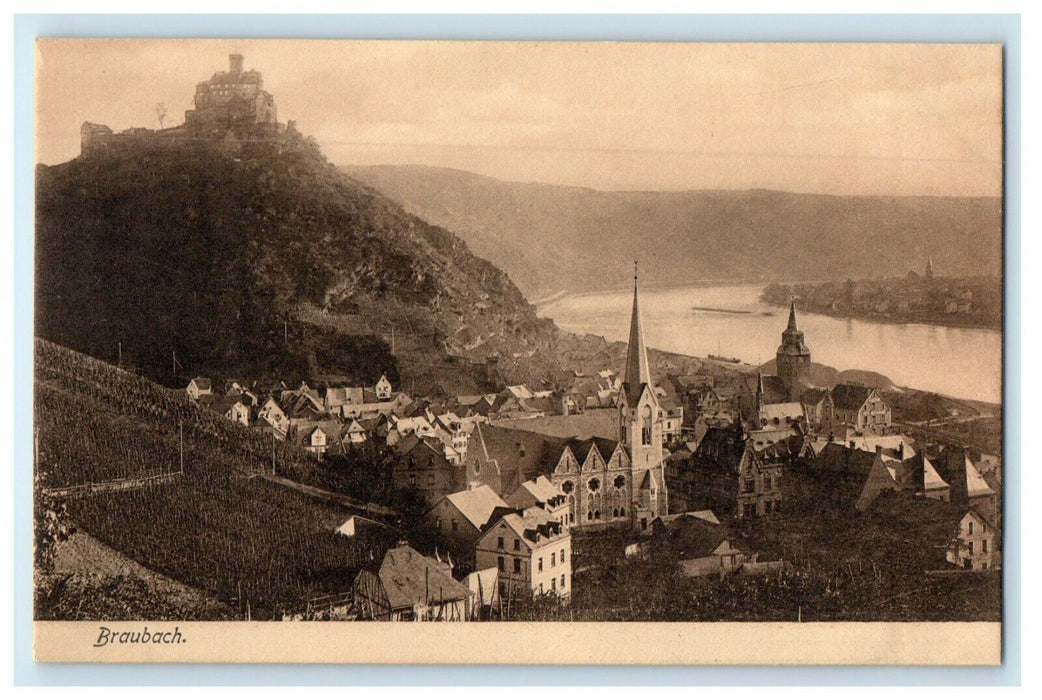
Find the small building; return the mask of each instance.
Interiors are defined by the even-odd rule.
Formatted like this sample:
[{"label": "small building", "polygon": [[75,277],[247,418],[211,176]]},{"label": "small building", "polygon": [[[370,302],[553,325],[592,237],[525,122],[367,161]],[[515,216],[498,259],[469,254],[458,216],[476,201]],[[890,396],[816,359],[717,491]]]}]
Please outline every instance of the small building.
[{"label": "small building", "polygon": [[392,484],[395,489],[413,488],[419,491],[429,503],[434,503],[444,496],[465,489],[464,468],[452,464],[446,456],[444,445],[436,439],[413,434],[401,440],[395,447],[396,455],[392,470]]},{"label": "small building", "polygon": [[521,512],[512,511],[500,517],[485,528],[477,543],[475,560],[478,569],[495,568],[498,573],[501,598],[505,600],[512,596],[553,594],[566,599],[571,594],[572,577],[571,532],[553,519],[541,508],[535,507]]},{"label": "small building", "polygon": [[388,400],[392,397],[393,389],[391,382],[388,379],[384,373],[374,386],[374,392],[378,400]]},{"label": "small building", "polygon": [[259,420],[264,422],[271,426],[276,436],[280,439],[285,439],[290,429],[290,420],[285,412],[274,397],[268,397],[258,411],[257,416]]},{"label": "small building", "polygon": [[848,424],[860,433],[881,435],[888,431],[892,422],[891,410],[876,389],[854,384],[838,384],[831,390],[836,422]]},{"label": "small building", "polygon": [[435,532],[440,545],[453,552],[463,561],[469,561],[473,556],[474,548],[483,528],[489,521],[497,509],[509,510],[509,505],[485,484],[471,490],[466,490],[448,494],[438,499],[428,511],[425,517]]},{"label": "small building", "polygon": [[224,397],[212,404],[210,408],[228,419],[245,427],[249,427],[250,423],[250,409],[240,396],[233,395]]},{"label": "small building", "polygon": [[207,377],[196,377],[191,380],[186,388],[186,391],[189,397],[197,401],[204,396],[209,396],[213,394],[213,388],[211,379]]},{"label": "small building", "polygon": [[690,513],[657,518],[652,525],[652,545],[656,551],[666,553],[668,557],[676,560],[681,574],[690,577],[716,576],[722,578],[740,568],[751,557],[738,544],[733,534],[710,513],[711,519],[703,514]]},{"label": "small building", "polygon": [[783,461],[775,454],[774,445],[758,451],[751,443],[747,444],[737,468],[737,484],[736,503],[734,513],[739,518],[749,518],[770,515],[780,512],[782,504]]},{"label": "small building", "polygon": [[361,619],[388,621],[465,621],[468,612],[470,593],[465,585],[453,579],[449,565],[421,554],[405,543],[386,552],[378,567],[368,567],[362,570],[355,579],[353,589],[355,604]]},{"label": "small building", "polygon": [[535,507],[543,508],[552,520],[556,520],[567,528],[569,523],[569,514],[568,499],[546,476],[540,475],[536,479],[523,482],[520,486],[505,499],[507,506],[522,511],[528,508]]}]

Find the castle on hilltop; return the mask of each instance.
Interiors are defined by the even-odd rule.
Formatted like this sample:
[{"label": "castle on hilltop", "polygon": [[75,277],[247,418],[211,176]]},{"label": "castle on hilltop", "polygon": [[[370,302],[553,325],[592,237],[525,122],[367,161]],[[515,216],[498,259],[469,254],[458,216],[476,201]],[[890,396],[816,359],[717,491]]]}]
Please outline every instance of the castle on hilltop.
[{"label": "castle on hilltop", "polygon": [[228,71],[216,71],[210,79],[197,84],[194,99],[194,109],[186,110],[183,125],[157,130],[135,127],[116,133],[107,126],[84,121],[81,127],[81,155],[137,143],[175,143],[188,139],[202,139],[225,140],[232,144],[243,139],[271,138],[285,131],[286,127],[277,121],[277,113],[273,95],[265,90],[261,73],[255,70],[243,71],[244,60],[242,54],[230,54]]}]

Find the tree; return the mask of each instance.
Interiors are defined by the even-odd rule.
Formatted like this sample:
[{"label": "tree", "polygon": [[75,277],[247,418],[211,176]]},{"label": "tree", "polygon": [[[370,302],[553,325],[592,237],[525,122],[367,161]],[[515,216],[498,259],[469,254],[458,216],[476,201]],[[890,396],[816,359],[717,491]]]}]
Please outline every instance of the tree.
[{"label": "tree", "polygon": [[68,522],[66,506],[63,500],[47,493],[47,476],[45,472],[37,470],[34,480],[34,533],[35,537],[34,558],[37,569],[44,572],[50,572],[53,568],[58,544],[68,539],[73,530]]}]

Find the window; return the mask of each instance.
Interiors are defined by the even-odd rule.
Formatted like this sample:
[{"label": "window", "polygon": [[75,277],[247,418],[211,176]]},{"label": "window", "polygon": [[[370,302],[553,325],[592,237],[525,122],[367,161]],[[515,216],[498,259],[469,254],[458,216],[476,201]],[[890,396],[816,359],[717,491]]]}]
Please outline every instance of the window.
[{"label": "window", "polygon": [[974,524],[971,520],[968,524],[968,534],[973,536],[974,532]]},{"label": "window", "polygon": [[613,484],[616,489],[622,489],[625,487],[626,481],[625,477],[623,475],[619,475],[614,478]]},{"label": "window", "polygon": [[566,575],[562,574],[560,578],[561,584],[560,584],[562,589],[566,587]]},{"label": "window", "polygon": [[505,572],[505,560],[503,556],[499,556],[497,562],[498,560],[498,570],[502,572]]},{"label": "window", "polygon": [[435,472],[430,472],[428,481],[430,485],[434,485],[436,482],[436,476]]},{"label": "window", "polygon": [[619,517],[619,510],[616,506],[616,508],[613,508],[612,514],[614,519],[615,518]]},{"label": "window", "polygon": [[521,559],[515,558],[513,561],[513,569],[514,573],[520,574],[522,572],[521,565]]},{"label": "window", "polygon": [[746,477],[743,481],[743,489],[742,489],[744,493],[752,493],[755,489],[755,485],[754,478],[750,477]]},{"label": "window", "polygon": [[519,551],[521,548],[520,544],[521,544],[519,539],[514,539],[513,547],[515,551]]},{"label": "window", "polygon": [[968,544],[968,553],[972,556],[974,553],[974,544],[971,540]]},{"label": "window", "polygon": [[504,538],[502,537],[498,537],[497,542],[497,547],[501,549],[504,548]]},{"label": "window", "polygon": [[555,592],[557,588],[556,583],[556,578],[552,579],[551,580],[551,590]]},{"label": "window", "polygon": [[625,507],[621,507],[620,510],[620,517],[625,517],[626,515],[626,511]]},{"label": "window", "polygon": [[458,522],[454,517],[451,522],[451,529],[454,533],[458,531]]},{"label": "window", "polygon": [[987,539],[981,541],[981,552],[984,553],[988,553],[989,549],[989,544]]},{"label": "window", "polygon": [[588,511],[588,514],[587,519],[589,520],[593,520],[593,511],[591,510],[592,511]]},{"label": "window", "polygon": [[764,476],[763,481],[763,487],[765,491],[770,491],[772,488],[772,478],[769,476]]},{"label": "window", "polygon": [[566,481],[562,483],[561,489],[564,494],[571,494],[574,489],[574,485],[572,481]]},{"label": "window", "polygon": [[539,594],[542,595],[544,594],[544,585],[545,584],[541,583],[539,585]]},{"label": "window", "polygon": [[543,571],[543,559],[539,557],[538,562],[538,571],[541,572]]},{"label": "window", "polygon": [[551,553],[550,564],[551,568],[555,567],[556,565],[556,553]]},{"label": "window", "polygon": [[599,510],[595,510],[594,513],[594,519],[596,520],[600,520],[601,518],[601,514]]},{"label": "window", "polygon": [[600,480],[596,478],[593,478],[588,481],[588,488],[590,492],[595,493],[599,490],[600,486]]},{"label": "window", "polygon": [[441,517],[437,517],[435,523],[436,529],[440,530],[442,525]]},{"label": "window", "polygon": [[562,564],[565,563],[566,559],[565,553],[565,549],[562,548],[560,551],[560,560]]}]

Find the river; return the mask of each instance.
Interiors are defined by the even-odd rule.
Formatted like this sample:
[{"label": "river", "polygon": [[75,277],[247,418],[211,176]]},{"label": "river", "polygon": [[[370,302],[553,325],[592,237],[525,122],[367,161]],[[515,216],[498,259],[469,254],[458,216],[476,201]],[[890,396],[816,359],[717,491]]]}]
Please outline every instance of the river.
[{"label": "river", "polygon": [[[798,311],[799,328],[804,331],[813,361],[839,369],[873,370],[885,375],[897,384],[962,398],[1001,403],[1002,335],[999,331],[949,327],[926,324],[901,324],[830,317]],[[760,302],[761,285],[641,289],[641,309],[647,346],[702,357],[712,354],[738,358],[757,365],[773,358],[787,322],[787,310]],[[610,340],[627,340],[632,298],[632,290],[569,295],[555,299],[538,308],[539,316],[552,318],[563,330],[601,335]],[[709,311],[705,308],[724,309],[729,311]]]}]

